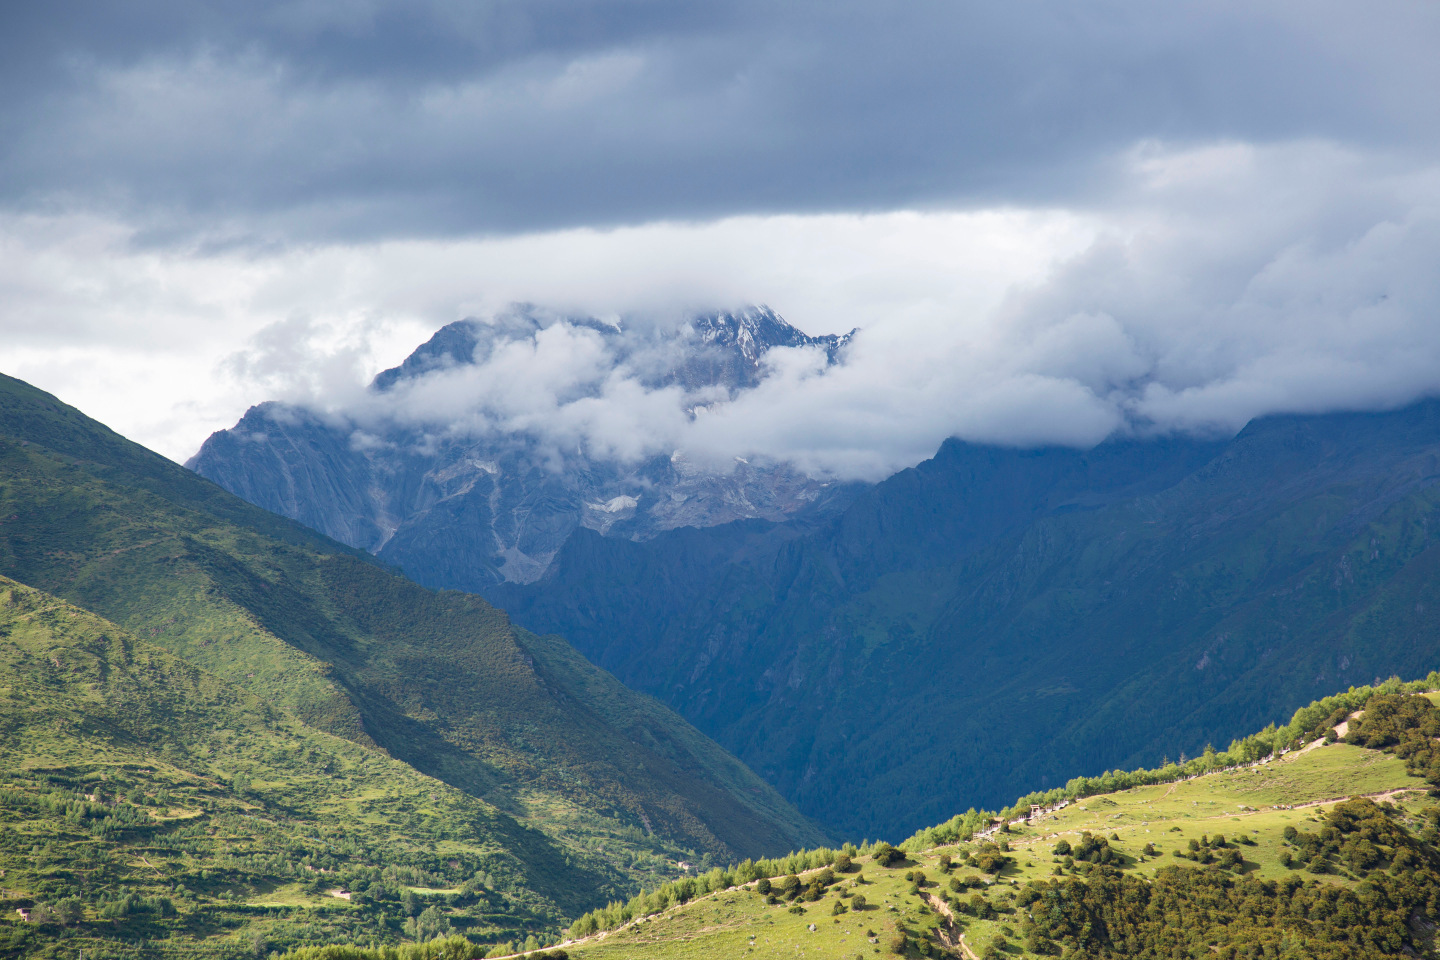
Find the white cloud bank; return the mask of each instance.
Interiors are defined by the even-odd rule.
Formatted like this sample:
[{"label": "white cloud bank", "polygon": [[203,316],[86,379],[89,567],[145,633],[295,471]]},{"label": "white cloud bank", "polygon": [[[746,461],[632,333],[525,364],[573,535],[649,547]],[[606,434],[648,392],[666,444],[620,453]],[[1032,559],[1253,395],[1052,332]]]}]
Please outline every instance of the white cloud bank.
[{"label": "white cloud bank", "polygon": [[[212,429],[231,424],[248,403],[278,397],[372,419],[400,416],[438,430],[526,429],[567,448],[624,458],[681,448],[698,457],[773,456],[825,474],[873,479],[930,455],[945,436],[1014,444],[1092,444],[1118,431],[1233,431],[1261,413],[1391,407],[1440,389],[1440,170],[1316,141],[1278,145],[1140,146],[1115,161],[1117,189],[1084,208],[740,217],[699,224],[660,223],[608,231],[578,230],[496,239],[334,244],[270,252],[146,251],[113,222],[14,217],[0,223],[0,300],[6,311],[0,369],[38,383],[139,440],[183,460]],[[683,310],[763,301],[810,334],[862,328],[841,365],[829,368],[804,351],[778,351],[762,386],[691,418],[679,390],[646,390],[634,375],[613,368],[599,336],[561,326],[505,348],[480,367],[436,375],[382,411],[363,398],[361,384],[449,320],[496,312],[517,299],[569,312],[671,316]]]}]

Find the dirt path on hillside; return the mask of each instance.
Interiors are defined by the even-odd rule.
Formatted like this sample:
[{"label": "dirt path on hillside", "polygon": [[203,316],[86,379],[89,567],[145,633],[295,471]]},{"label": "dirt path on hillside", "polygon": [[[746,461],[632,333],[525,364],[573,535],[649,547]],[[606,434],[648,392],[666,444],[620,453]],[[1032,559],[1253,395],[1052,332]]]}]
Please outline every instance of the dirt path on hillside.
[{"label": "dirt path on hillside", "polygon": [[1356,797],[1370,799],[1377,803],[1391,801],[1398,796],[1406,793],[1418,791],[1419,788],[1407,787],[1384,792],[1368,794],[1353,794],[1345,796],[1312,801],[1302,804],[1296,804],[1287,808],[1293,810],[1304,809],[1328,804],[1341,802]]},{"label": "dirt path on hillside", "polygon": [[[1341,742],[1348,732],[1350,722],[1360,718],[1364,713],[1363,709],[1352,713],[1343,721],[1335,726],[1336,742]],[[1304,755],[1320,747],[1328,745],[1323,737],[1307,744],[1298,751],[1293,751],[1281,759],[1286,760],[1291,760]]]},{"label": "dirt path on hillside", "polygon": [[945,921],[945,926],[936,930],[941,943],[947,950],[958,950],[969,960],[979,960],[976,955],[965,942],[951,907],[938,896],[926,893],[925,900],[932,910]]},{"label": "dirt path on hillside", "polygon": [[1342,802],[1354,798],[1369,799],[1377,803],[1394,800],[1397,796],[1419,790],[1413,786],[1386,791],[1367,794],[1349,794],[1290,805],[1272,805],[1267,809],[1252,809],[1247,811],[1223,812],[1210,816],[1195,818],[1196,822],[1215,820],[1229,820],[1239,817],[1245,817],[1276,810],[1300,810]]}]

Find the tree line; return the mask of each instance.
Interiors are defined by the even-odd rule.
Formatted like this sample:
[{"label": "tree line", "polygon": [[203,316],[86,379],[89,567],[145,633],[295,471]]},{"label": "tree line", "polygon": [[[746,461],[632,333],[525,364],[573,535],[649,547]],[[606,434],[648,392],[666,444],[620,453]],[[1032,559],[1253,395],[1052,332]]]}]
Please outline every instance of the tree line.
[{"label": "tree line", "polygon": [[[1378,694],[1392,698],[1440,688],[1440,672],[1432,672],[1424,679],[1406,683],[1394,677],[1376,686],[1353,687],[1344,692],[1323,698],[1296,710],[1289,723],[1278,727],[1273,723],[1257,733],[1233,741],[1223,753],[1208,745],[1200,756],[1180,762],[1167,762],[1157,768],[1106,772],[1097,776],[1075,777],[1063,786],[1022,796],[1015,803],[999,812],[970,810],[936,826],[920,830],[900,845],[903,850],[916,850],[965,841],[994,820],[1008,821],[1028,815],[1031,805],[1048,806],[1064,800],[1074,800],[1144,786],[1171,783],[1259,761],[1333,734],[1335,726]],[[1426,753],[1427,761],[1440,769],[1440,752]],[[1360,742],[1347,736],[1347,742]]]}]

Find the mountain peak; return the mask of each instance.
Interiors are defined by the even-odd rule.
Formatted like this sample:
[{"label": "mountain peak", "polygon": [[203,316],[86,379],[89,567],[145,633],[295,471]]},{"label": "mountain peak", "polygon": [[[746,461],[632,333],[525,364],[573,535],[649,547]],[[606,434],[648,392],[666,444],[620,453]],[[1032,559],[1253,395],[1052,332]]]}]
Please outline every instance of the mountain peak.
[{"label": "mountain peak", "polygon": [[752,305],[733,312],[729,311],[698,314],[689,323],[703,344],[734,348],[749,362],[758,363],[759,358],[772,347],[822,346],[833,363],[837,351],[851,340],[855,331],[842,335],[832,334],[812,337],[795,327],[765,305]]},{"label": "mountain peak", "polygon": [[[591,455],[582,445],[566,451],[563,466],[554,461],[544,434],[527,426],[480,431],[432,429],[402,415],[387,419],[385,397],[452,370],[481,385],[493,377],[516,379],[505,345],[525,347],[516,354],[565,347],[566,335],[583,341],[587,365],[569,388],[572,396],[593,396],[604,376],[629,377],[642,390],[678,389],[711,404],[720,392],[733,397],[757,386],[767,373],[763,357],[772,347],[819,347],[833,364],[850,335],[810,337],[764,306],[695,314],[661,323],[560,315],[523,303],[490,318],[460,320],[444,326],[397,366],[375,376],[364,432],[342,414],[326,420],[277,404],[254,409],[233,429],[214,433],[187,466],[247,500],[311,526],[354,547],[374,552],[428,585],[478,590],[503,580],[527,582],[541,575],[560,546],[579,527],[639,540],[679,526],[708,526],[746,519],[782,520],[837,508],[854,490],[768,459],[704,468],[654,452],[627,462]],[[393,409],[406,410],[401,396]]]},{"label": "mountain peak", "polygon": [[[682,381],[688,386],[720,384],[731,387],[751,386],[757,380],[761,357],[772,347],[823,347],[831,364],[855,333],[808,336],[765,305],[751,305],[735,310],[696,313],[669,328],[659,327],[650,336],[679,344],[689,342],[720,351],[731,363],[702,365],[706,373],[697,378],[700,369],[684,349],[680,365],[660,378],[660,382]],[[582,316],[547,316],[533,305],[519,304],[489,319],[468,318],[445,325],[400,364],[375,376],[370,389],[383,393],[393,389],[397,383],[451,367],[484,362],[498,343],[530,339],[542,330],[556,323],[592,330],[611,340],[617,360],[630,356],[640,341],[639,326]]]},{"label": "mountain peak", "polygon": [[427,341],[416,349],[398,366],[387,369],[376,375],[371,384],[371,389],[378,392],[390,391],[399,380],[419,377],[436,370],[462,363],[471,363],[479,337],[476,321],[468,319],[450,323],[440,329]]}]

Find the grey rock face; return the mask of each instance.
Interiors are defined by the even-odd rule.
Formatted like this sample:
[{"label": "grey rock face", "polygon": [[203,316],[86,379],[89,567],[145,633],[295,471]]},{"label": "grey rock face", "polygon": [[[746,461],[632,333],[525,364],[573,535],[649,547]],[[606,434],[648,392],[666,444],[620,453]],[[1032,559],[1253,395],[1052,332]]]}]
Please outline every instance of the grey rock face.
[{"label": "grey rock face", "polygon": [[478,591],[502,581],[531,582],[542,574],[561,545],[579,527],[638,541],[681,526],[709,526],[746,518],[783,519],[841,509],[859,486],[814,479],[784,463],[737,461],[728,473],[704,468],[677,452],[625,465],[569,450],[558,470],[552,444],[527,431],[487,432],[477,436],[374,414],[427,378],[470,366],[481,372],[499,350],[530,342],[556,322],[600,335],[610,359],[649,389],[672,386],[711,397],[751,389],[762,380],[764,353],[775,347],[818,347],[835,363],[850,336],[808,337],[766,308],[698,316],[678,326],[631,330],[590,318],[551,318],[524,307],[489,322],[461,321],[442,328],[399,366],[379,374],[371,385],[369,413],[320,414],[291,404],[265,403],[252,408],[233,428],[213,434],[187,466],[254,504],[297,520],[349,545],[369,550],[426,585]]}]

